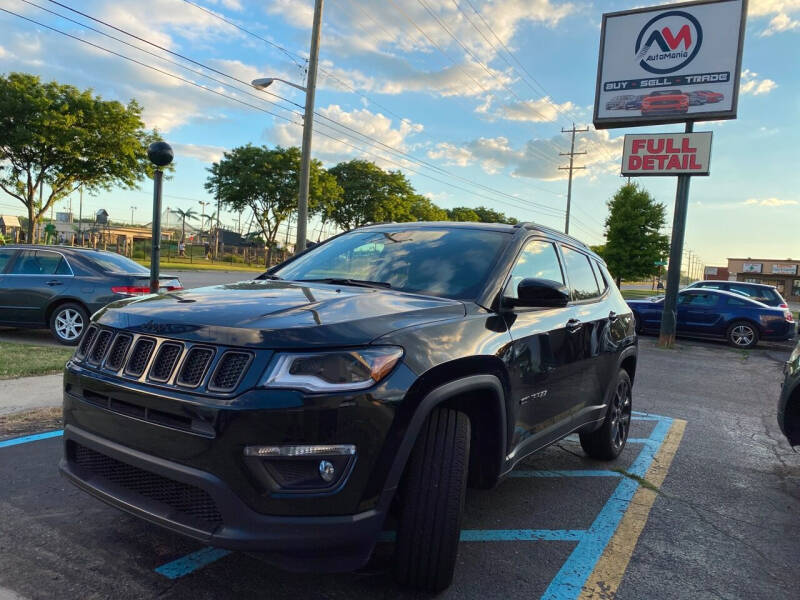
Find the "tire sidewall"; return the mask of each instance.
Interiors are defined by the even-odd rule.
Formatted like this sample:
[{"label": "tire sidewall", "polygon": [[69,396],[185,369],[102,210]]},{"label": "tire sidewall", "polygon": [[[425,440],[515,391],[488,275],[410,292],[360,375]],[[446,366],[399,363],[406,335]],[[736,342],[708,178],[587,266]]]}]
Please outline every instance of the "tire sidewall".
[{"label": "tire sidewall", "polygon": [[[80,304],[74,303],[65,303],[60,305],[52,312],[49,324],[51,333],[54,339],[61,344],[68,346],[76,346],[82,338],[89,324],[89,319],[88,312]],[[80,333],[77,338],[70,340],[64,338],[59,335],[56,330],[56,320],[59,314],[67,310],[74,310],[80,315],[83,325]]]}]

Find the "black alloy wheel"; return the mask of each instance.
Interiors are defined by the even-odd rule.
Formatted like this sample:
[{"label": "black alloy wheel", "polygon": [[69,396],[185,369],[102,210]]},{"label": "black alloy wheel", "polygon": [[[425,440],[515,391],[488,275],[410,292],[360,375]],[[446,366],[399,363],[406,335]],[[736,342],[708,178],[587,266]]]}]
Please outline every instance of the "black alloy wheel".
[{"label": "black alloy wheel", "polygon": [[610,399],[610,403],[606,417],[600,428],[592,432],[579,434],[580,442],[585,452],[593,458],[604,460],[613,460],[622,452],[627,441],[630,429],[632,410],[632,383],[626,370],[620,369],[617,379],[616,387]]}]

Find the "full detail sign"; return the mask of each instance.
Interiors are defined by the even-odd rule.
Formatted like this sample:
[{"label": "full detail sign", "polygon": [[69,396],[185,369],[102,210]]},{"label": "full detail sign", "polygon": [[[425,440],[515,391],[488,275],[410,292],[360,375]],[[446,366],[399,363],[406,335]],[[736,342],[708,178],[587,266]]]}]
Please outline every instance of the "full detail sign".
[{"label": "full detail sign", "polygon": [[702,120],[736,119],[747,0],[702,0],[603,14],[593,123],[597,129]]},{"label": "full detail sign", "polygon": [[689,175],[709,175],[712,132],[699,132],[694,133],[660,134],[631,134],[625,135],[623,149],[622,176]]}]

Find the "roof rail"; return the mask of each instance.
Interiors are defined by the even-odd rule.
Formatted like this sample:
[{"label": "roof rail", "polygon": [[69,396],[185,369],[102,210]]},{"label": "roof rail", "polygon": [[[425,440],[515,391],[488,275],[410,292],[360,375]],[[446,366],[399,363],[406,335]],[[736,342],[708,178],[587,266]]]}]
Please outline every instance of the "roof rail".
[{"label": "roof rail", "polygon": [[587,249],[591,250],[591,248],[584,242],[559,230],[533,222],[526,222],[522,223],[518,223],[515,227],[521,227],[530,230],[535,230],[544,232],[572,242]]}]

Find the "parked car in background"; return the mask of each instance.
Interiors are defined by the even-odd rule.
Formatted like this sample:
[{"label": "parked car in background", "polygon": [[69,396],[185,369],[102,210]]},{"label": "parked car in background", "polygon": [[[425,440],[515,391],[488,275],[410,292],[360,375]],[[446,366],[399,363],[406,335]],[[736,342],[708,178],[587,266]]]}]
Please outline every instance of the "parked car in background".
[{"label": "parked car in background", "polygon": [[642,102],[645,95],[632,95],[626,102],[624,108],[627,110],[637,110],[641,109]]},{"label": "parked car in background", "polygon": [[778,424],[792,446],[800,445],[800,340],[785,365],[784,370],[785,375],[778,406]]},{"label": "parked car in background", "polygon": [[632,95],[621,95],[611,98],[606,104],[606,110],[616,110],[625,109],[628,102],[636,97]]},{"label": "parked car in background", "polygon": [[653,92],[643,98],[641,106],[641,115],[676,114],[687,113],[689,106],[689,100],[687,95],[678,90],[666,90]]},{"label": "parked car in background", "polygon": [[[727,340],[732,346],[745,349],[755,347],[760,340],[780,341],[791,339],[796,335],[796,326],[792,313],[787,309],[775,308],[733,292],[699,288],[692,288],[679,291],[678,298],[676,332],[681,336]],[[640,300],[629,300],[628,304],[634,315],[637,333],[659,332],[664,304],[663,296]]]},{"label": "parked car in background", "polygon": [[758,301],[769,306],[785,309],[789,308],[786,301],[774,286],[762,284],[743,282],[712,280],[704,280],[690,284],[687,289],[697,288],[712,289],[719,289],[734,292]]},{"label": "parked car in background", "polygon": [[[133,514],[216,547],[262,552],[277,565],[300,571],[344,571],[360,568],[369,558],[390,512],[396,517],[395,576],[404,585],[437,593],[450,584],[456,563],[466,485],[490,489],[528,455],[576,432],[587,455],[604,461],[616,458],[625,446],[630,426],[637,348],[631,313],[602,260],[581,241],[536,224],[420,223],[370,225],[336,236],[268,271],[256,280],[116,302],[97,313],[64,376],[64,453],[60,471],[83,490]],[[114,550],[121,564],[131,560]]]},{"label": "parked car in background", "polygon": [[[89,322],[90,315],[112,301],[149,293],[149,269],[121,255],[106,251],[65,246],[10,245],[0,248],[0,326],[49,328],[57,341],[66,345],[76,345],[80,340]],[[178,278],[164,275],[160,279],[160,288],[166,292],[183,289]]]},{"label": "parked car in background", "polygon": [[689,106],[694,106],[703,105],[707,103],[707,97],[703,94],[699,92],[693,91],[695,92],[688,92],[687,95],[689,103]]},{"label": "parked car in background", "polygon": [[704,97],[706,103],[716,103],[721,102],[724,98],[724,94],[716,92],[706,90],[702,90],[695,93]]}]

